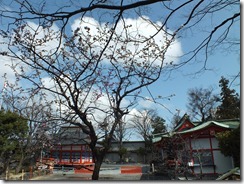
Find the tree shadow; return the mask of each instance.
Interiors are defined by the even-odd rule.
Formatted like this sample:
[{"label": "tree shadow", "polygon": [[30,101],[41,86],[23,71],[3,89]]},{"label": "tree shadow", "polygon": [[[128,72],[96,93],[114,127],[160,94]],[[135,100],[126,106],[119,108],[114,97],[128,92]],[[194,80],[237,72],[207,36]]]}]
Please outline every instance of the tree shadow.
[{"label": "tree shadow", "polygon": [[171,178],[167,175],[169,174],[161,174],[163,173],[157,174],[145,173],[144,172],[141,176],[140,180],[171,180]]}]

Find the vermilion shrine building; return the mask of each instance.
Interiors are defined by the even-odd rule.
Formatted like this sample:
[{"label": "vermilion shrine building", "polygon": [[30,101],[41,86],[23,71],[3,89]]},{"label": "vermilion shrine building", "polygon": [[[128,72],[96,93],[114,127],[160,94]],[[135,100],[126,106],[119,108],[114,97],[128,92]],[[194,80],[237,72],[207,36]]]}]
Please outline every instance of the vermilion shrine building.
[{"label": "vermilion shrine building", "polygon": [[[240,124],[240,119],[234,120],[209,121],[201,123],[194,123],[190,121],[188,116],[185,114],[181,119],[172,132],[165,134],[158,134],[154,136],[153,141],[154,144],[158,149],[161,153],[163,161],[172,160],[176,160],[181,164],[186,163],[193,173],[198,174],[200,173],[205,174],[221,174],[235,167],[234,166],[233,158],[224,156],[220,151],[216,137],[216,133],[237,128]],[[170,153],[174,152],[174,154]]]},{"label": "vermilion shrine building", "polygon": [[67,127],[62,127],[60,132],[59,139],[57,142],[50,151],[50,158],[54,159],[55,164],[68,166],[69,165],[75,166],[89,164],[93,163],[93,160],[91,151],[88,145],[89,141],[89,139],[82,131],[79,127],[74,127],[71,126]]}]

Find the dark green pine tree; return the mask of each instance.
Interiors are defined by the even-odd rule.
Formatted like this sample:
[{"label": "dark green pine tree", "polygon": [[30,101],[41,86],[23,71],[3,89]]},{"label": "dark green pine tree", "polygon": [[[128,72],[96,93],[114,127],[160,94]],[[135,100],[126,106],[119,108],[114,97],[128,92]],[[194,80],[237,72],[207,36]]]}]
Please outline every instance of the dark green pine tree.
[{"label": "dark green pine tree", "polygon": [[10,161],[13,162],[18,162],[21,153],[21,146],[26,135],[28,130],[28,127],[27,120],[22,117],[18,114],[14,112],[8,111],[0,110],[0,159],[0,163],[3,167],[0,168],[0,174],[6,170],[10,163]]},{"label": "dark green pine tree", "polygon": [[232,156],[234,160],[234,163],[235,167],[240,167],[240,143],[240,125],[238,128],[231,131],[227,131],[221,132],[216,134],[216,137],[219,142],[219,146],[221,153],[222,153],[226,156]]},{"label": "dark green pine tree", "polygon": [[230,89],[228,85],[229,84],[229,80],[225,79],[222,75],[220,82],[219,80],[219,85],[221,88],[221,94],[220,92],[221,99],[221,103],[218,107],[216,113],[216,119],[227,119],[240,118],[240,99],[238,94],[234,89]]},{"label": "dark green pine tree", "polygon": [[151,133],[155,134],[159,133],[163,133],[167,131],[165,124],[165,120],[162,118],[158,116],[157,116],[153,118],[152,123],[153,132]]}]

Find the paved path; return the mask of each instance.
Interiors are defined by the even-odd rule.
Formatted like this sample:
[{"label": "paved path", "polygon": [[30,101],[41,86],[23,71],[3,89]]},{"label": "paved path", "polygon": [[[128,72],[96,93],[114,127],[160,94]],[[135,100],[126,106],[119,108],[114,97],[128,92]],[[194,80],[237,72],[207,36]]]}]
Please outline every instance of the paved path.
[{"label": "paved path", "polygon": [[[121,174],[121,167],[123,167],[126,165],[116,165],[118,164],[111,165],[103,164],[101,168],[99,176],[99,180],[123,180],[132,181],[141,180],[143,177],[143,181],[144,180],[148,178],[144,176],[148,174],[146,174],[149,170],[148,165],[138,165],[147,169],[142,169],[142,173],[125,174]],[[92,174],[76,173],[75,175],[74,170],[64,170],[66,171],[58,170],[54,170],[53,174],[48,175],[44,176],[39,176],[31,179],[34,180],[91,180],[91,178]]]},{"label": "paved path", "polygon": [[[55,174],[51,174],[49,175],[41,176],[30,179],[33,180],[44,180],[48,181],[55,180],[63,180],[63,181],[67,180],[71,181],[71,180],[75,181],[76,180],[91,180],[91,174]],[[100,174],[99,180],[121,180],[126,181],[124,180],[131,181],[141,180],[142,174],[131,174],[127,175],[123,174],[115,175],[117,174]]]}]

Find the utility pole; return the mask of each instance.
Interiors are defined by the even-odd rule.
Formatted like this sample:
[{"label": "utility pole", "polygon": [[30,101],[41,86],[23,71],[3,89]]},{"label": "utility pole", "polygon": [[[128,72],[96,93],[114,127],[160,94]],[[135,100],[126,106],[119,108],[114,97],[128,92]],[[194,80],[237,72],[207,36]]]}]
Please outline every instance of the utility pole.
[{"label": "utility pole", "polygon": [[3,94],[7,86],[7,82],[5,80],[3,88],[1,92],[0,105],[0,111],[2,108],[3,98]]},{"label": "utility pole", "polygon": [[178,117],[179,117],[180,111],[180,109],[176,109]]},{"label": "utility pole", "polygon": [[40,161],[41,167],[42,169],[43,167],[43,144],[42,142],[41,155]]}]

